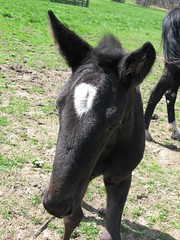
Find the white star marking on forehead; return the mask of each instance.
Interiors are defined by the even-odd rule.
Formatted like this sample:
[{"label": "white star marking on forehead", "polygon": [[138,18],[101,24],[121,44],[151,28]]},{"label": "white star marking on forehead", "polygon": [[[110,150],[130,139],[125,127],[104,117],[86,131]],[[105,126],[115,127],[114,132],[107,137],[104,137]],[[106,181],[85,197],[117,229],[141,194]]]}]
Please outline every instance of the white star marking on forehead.
[{"label": "white star marking on forehead", "polygon": [[97,88],[94,86],[90,84],[85,83],[81,83],[75,88],[74,97],[74,104],[77,115],[80,117],[85,113],[89,111],[92,108],[95,97],[97,92]]}]

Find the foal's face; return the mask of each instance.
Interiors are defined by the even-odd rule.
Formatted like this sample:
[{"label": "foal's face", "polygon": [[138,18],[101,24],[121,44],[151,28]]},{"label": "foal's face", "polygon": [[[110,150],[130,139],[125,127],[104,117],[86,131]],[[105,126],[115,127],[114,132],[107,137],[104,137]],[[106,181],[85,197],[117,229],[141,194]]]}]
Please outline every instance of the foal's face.
[{"label": "foal's face", "polygon": [[[127,92],[121,84],[118,84],[118,77],[116,73],[105,73],[103,68],[95,66],[91,63],[82,66],[73,74],[58,96],[56,104],[59,113],[60,125],[59,134],[51,179],[48,191],[48,200],[52,201],[53,208],[49,212],[59,217],[63,216],[70,213],[80,200],[90,175],[99,156],[102,152],[109,138],[121,122],[126,105],[127,96]],[[59,206],[55,207],[54,208],[54,204]]]},{"label": "foal's face", "polygon": [[150,70],[155,58],[155,53],[154,49],[150,43],[144,44],[142,48],[131,54],[127,54],[122,48],[120,43],[111,36],[103,39],[97,48],[94,49],[85,42],[74,33],[62,25],[50,11],[50,17],[55,39],[73,72],[71,77],[63,87],[57,99],[56,105],[59,113],[60,127],[56,151],[50,183],[48,188],[44,196],[44,206],[50,213],[58,217],[63,217],[72,213],[73,209],[77,206],[82,199],[90,175],[96,163],[98,158],[104,149],[111,135],[122,121],[129,93],[133,87],[141,82]]},{"label": "foal's face", "polygon": [[81,137],[85,138],[81,141],[84,142],[84,139],[89,139],[89,135],[97,133],[98,136],[102,134],[108,135],[110,133],[117,127],[123,117],[123,113],[125,108],[128,91],[119,80],[117,71],[114,72],[114,69],[105,69],[101,66],[97,66],[97,62],[92,62],[89,60],[88,62],[79,67],[75,73],[71,77],[67,83],[62,89],[57,99],[56,104],[57,108],[59,112],[60,120],[60,133],[66,133],[77,142],[81,135]]}]

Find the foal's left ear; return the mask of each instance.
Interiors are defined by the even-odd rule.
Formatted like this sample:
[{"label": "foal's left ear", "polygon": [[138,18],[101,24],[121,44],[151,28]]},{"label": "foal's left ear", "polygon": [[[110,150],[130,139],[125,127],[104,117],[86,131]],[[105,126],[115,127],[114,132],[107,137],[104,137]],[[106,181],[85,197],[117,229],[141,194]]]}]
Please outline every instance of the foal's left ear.
[{"label": "foal's left ear", "polygon": [[76,34],[61,23],[56,17],[52,11],[48,11],[49,16],[52,29],[55,40],[55,41],[58,45],[60,49],[60,51],[66,60],[69,66],[74,70],[79,66],[86,57],[91,50],[92,48],[89,44],[82,39]]},{"label": "foal's left ear", "polygon": [[152,44],[148,42],[146,42],[143,46],[134,52],[133,52],[126,57],[123,63],[120,64],[119,69],[119,73],[124,85],[127,89],[132,85],[138,85],[142,82],[149,72],[154,62],[156,57],[156,53],[154,48]]}]

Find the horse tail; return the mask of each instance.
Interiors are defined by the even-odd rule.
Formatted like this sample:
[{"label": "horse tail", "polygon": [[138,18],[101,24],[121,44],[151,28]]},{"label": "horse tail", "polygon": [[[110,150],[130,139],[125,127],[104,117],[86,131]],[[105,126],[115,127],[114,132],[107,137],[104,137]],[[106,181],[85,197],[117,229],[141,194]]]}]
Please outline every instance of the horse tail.
[{"label": "horse tail", "polygon": [[179,69],[180,67],[180,8],[174,8],[173,10],[169,11],[167,15],[164,18],[162,26],[162,35],[163,51],[165,62],[176,65]]}]

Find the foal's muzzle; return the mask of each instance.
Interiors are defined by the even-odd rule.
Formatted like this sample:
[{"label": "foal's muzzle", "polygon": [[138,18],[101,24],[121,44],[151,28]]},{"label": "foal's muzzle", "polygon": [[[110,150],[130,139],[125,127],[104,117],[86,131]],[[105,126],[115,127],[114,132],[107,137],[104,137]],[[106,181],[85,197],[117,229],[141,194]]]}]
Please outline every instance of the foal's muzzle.
[{"label": "foal's muzzle", "polygon": [[68,198],[63,200],[55,198],[49,195],[47,191],[45,191],[43,198],[43,204],[45,209],[52,215],[59,218],[63,218],[67,216],[72,214],[73,208],[73,204],[72,198]]}]

